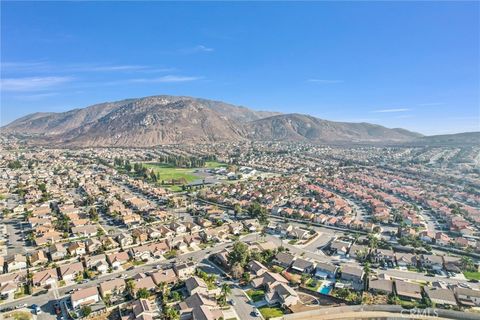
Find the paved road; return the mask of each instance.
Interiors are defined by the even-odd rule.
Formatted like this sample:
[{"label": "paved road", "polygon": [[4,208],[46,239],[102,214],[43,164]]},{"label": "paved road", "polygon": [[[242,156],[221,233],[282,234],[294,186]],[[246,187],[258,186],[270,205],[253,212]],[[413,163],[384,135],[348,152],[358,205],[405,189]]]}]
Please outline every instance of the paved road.
[{"label": "paved road", "polygon": [[[229,297],[234,303],[234,308],[240,320],[257,320],[261,317],[257,317],[252,314],[254,309],[244,291],[239,287],[238,282],[228,280],[223,281],[228,284],[231,288],[231,293]],[[216,274],[219,276],[225,275],[225,273],[211,262],[207,260],[203,260],[199,266],[206,272]],[[245,238],[252,240],[253,235],[247,235]]]},{"label": "paved road", "polygon": [[24,231],[23,230],[23,225],[21,221],[20,221],[18,217],[13,217],[15,218],[5,219],[4,222],[6,226],[9,243],[8,242],[7,253],[8,255],[19,254],[26,254],[26,244],[23,238]]}]

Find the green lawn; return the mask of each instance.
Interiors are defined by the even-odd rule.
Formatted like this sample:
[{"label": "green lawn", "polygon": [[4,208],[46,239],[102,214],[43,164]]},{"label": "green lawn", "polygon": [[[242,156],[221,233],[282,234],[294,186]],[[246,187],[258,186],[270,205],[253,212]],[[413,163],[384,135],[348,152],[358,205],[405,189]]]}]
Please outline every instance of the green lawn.
[{"label": "green lawn", "polygon": [[216,161],[206,161],[205,163],[205,167],[211,169],[225,167],[227,167],[227,164]]},{"label": "green lawn", "polygon": [[173,179],[177,180],[181,179],[185,179],[187,183],[193,182],[195,180],[199,178],[193,174],[195,169],[189,168],[176,168],[172,166],[167,164],[155,163],[144,163],[144,166],[148,168],[153,169],[156,173],[160,175],[159,179],[160,181],[164,180],[166,184]]},{"label": "green lawn", "polygon": [[254,302],[260,301],[264,299],[265,292],[262,290],[257,290],[251,289],[245,292],[247,293],[247,294],[252,300]]},{"label": "green lawn", "polygon": [[307,289],[317,292],[321,285],[322,285],[322,281],[317,280],[313,279],[311,279],[307,281],[306,286]]},{"label": "green lawn", "polygon": [[475,280],[479,280],[480,282],[480,272],[471,272],[465,271],[464,274],[465,277],[470,280],[474,279]]},{"label": "green lawn", "polygon": [[264,306],[266,307],[262,307],[258,308],[258,309],[264,318],[267,320],[271,318],[273,318],[280,317],[284,315],[284,312],[278,307],[270,307]]}]

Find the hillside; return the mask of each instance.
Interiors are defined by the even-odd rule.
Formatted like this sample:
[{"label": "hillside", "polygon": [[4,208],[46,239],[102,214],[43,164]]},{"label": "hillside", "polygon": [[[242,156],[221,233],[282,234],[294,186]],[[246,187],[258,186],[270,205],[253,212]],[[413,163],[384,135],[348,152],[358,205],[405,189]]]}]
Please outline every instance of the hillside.
[{"label": "hillside", "polygon": [[2,133],[29,136],[33,143],[84,147],[97,146],[148,147],[162,144],[183,143],[200,143],[224,141],[254,140],[261,141],[302,141],[315,143],[348,142],[374,143],[379,142],[403,142],[410,141],[422,135],[402,129],[389,129],[375,124],[335,122],[299,114],[283,114],[276,112],[255,111],[247,108],[212,100],[162,95],[97,104],[83,109],[76,109],[61,113],[37,113],[20,118],[2,128]]}]

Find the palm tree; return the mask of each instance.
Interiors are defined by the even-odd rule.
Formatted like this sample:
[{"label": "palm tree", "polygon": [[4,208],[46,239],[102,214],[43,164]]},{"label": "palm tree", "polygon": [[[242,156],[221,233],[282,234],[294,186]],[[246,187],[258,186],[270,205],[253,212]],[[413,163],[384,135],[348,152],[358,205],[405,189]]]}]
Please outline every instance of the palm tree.
[{"label": "palm tree", "polygon": [[136,295],[134,294],[135,288],[135,283],[133,279],[131,279],[127,281],[126,285],[126,289],[129,294],[133,297]]},{"label": "palm tree", "polygon": [[226,303],[226,299],[229,294],[231,293],[231,289],[229,285],[227,283],[223,283],[221,287],[221,299],[224,304]]},{"label": "palm tree", "polygon": [[369,276],[371,272],[370,264],[367,261],[364,266],[365,279],[364,284],[364,289],[366,292],[368,288],[368,284]]},{"label": "palm tree", "polygon": [[466,256],[462,256],[461,261],[461,265],[463,270],[466,271],[470,271],[474,269],[474,263],[471,257]]},{"label": "palm tree", "polygon": [[179,314],[177,310],[169,306],[166,306],[163,311],[164,317],[165,320],[176,320],[180,319],[180,318]]}]

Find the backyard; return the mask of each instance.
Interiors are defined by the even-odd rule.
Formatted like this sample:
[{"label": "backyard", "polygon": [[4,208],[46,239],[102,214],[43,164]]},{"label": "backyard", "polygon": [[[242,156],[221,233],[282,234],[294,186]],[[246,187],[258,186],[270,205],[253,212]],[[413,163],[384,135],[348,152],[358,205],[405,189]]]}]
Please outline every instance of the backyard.
[{"label": "backyard", "polygon": [[277,307],[272,307],[264,306],[266,307],[262,307],[258,308],[258,309],[262,315],[266,320],[273,318],[280,317],[284,315],[284,313],[281,308]]},{"label": "backyard", "polygon": [[262,290],[257,290],[251,289],[247,291],[246,290],[247,295],[251,298],[253,302],[257,302],[263,300],[264,298],[265,292]]}]

